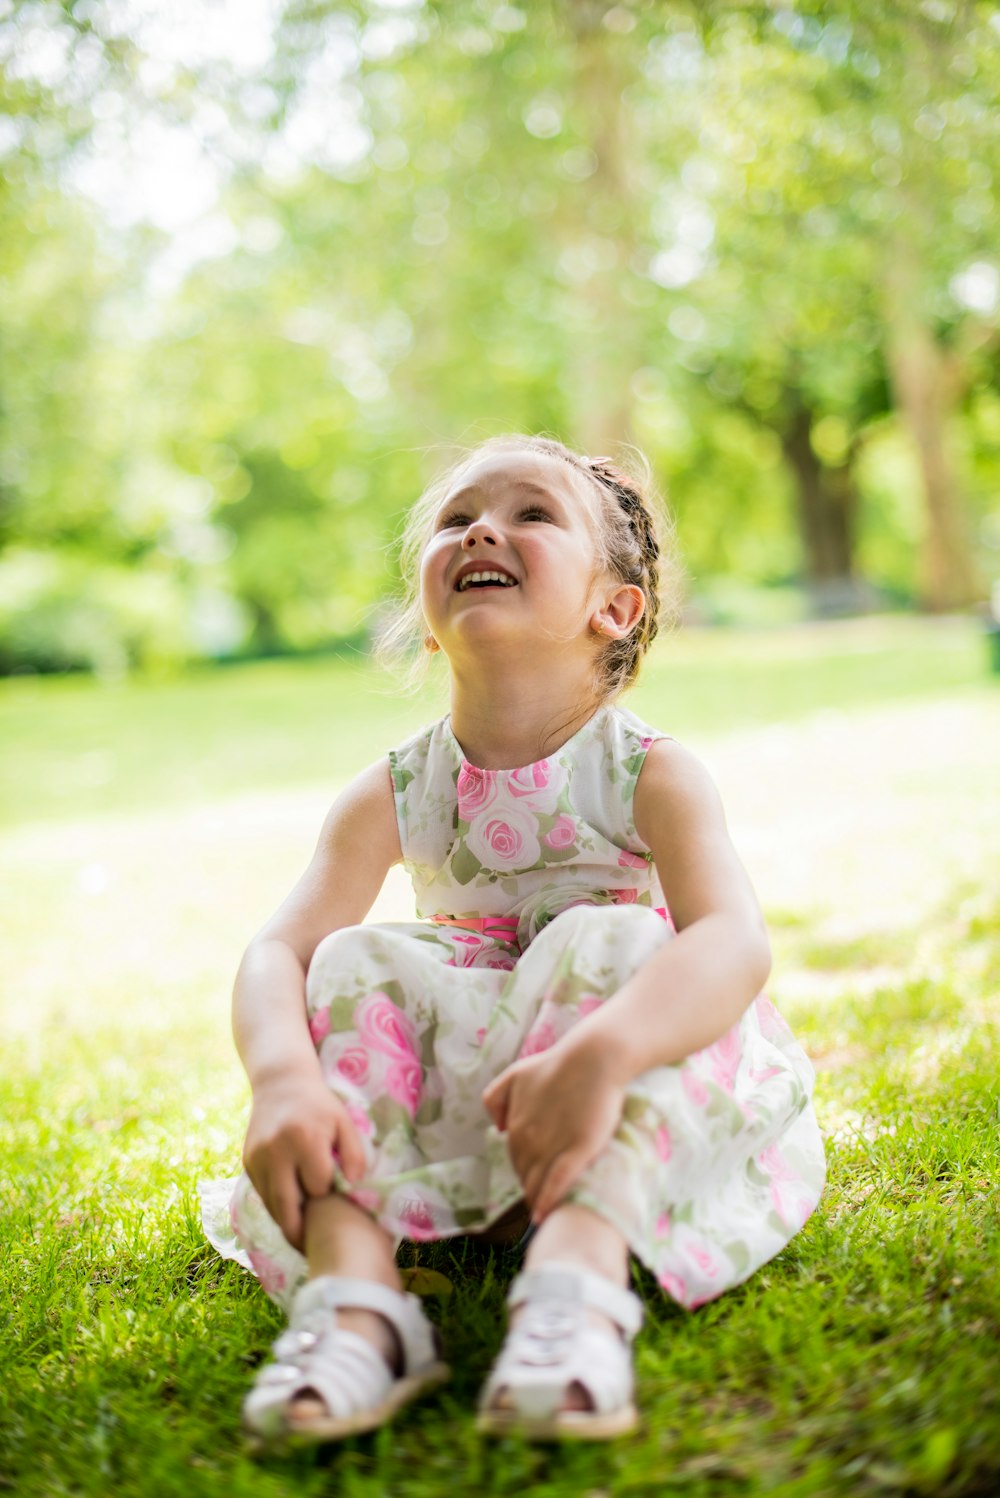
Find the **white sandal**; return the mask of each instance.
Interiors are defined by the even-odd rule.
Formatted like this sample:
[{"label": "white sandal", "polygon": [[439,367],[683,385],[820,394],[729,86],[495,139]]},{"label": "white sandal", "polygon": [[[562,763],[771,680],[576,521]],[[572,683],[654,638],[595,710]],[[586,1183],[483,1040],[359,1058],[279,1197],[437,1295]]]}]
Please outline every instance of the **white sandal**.
[{"label": "white sandal", "polygon": [[[506,1300],[511,1308],[524,1307],[516,1325],[511,1328],[481,1395],[477,1428],[485,1434],[502,1435],[515,1431],[532,1440],[605,1440],[627,1433],[637,1426],[630,1344],[643,1322],[642,1305],[636,1296],[603,1276],[573,1264],[552,1262],[516,1277]],[[576,1383],[589,1395],[593,1408],[586,1410],[562,1409],[568,1390]],[[621,1330],[621,1337],[592,1323],[587,1316],[588,1306],[605,1315]],[[502,1394],[507,1396],[507,1405],[497,1403]]]},{"label": "white sandal", "polygon": [[[439,1358],[437,1333],[424,1314],[417,1297],[368,1280],[325,1275],[304,1284],[294,1297],[288,1327],[273,1345],[274,1360],[261,1370],[243,1405],[244,1427],[259,1444],[277,1441],[308,1444],[336,1440],[372,1429],[387,1421],[403,1404],[449,1377],[449,1369]],[[402,1358],[400,1374],[395,1375],[376,1345],[358,1334],[337,1325],[336,1307],[362,1308],[380,1313],[398,1335]],[[288,1420],[290,1404],[300,1395],[312,1392],[326,1407],[326,1413],[308,1419]]]}]

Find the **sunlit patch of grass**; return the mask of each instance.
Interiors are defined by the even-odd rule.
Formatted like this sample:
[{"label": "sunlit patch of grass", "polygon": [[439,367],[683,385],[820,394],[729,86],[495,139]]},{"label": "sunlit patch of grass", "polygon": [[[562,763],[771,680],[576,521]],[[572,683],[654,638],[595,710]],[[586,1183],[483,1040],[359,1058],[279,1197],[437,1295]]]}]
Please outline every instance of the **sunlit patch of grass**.
[{"label": "sunlit patch of grass", "polygon": [[[444,1271],[455,1293],[429,1302],[456,1371],[451,1385],[379,1434],[326,1451],[253,1463],[242,1448],[237,1417],[240,1400],[281,1319],[248,1276],[212,1255],[197,1223],[193,1184],[202,1175],[232,1170],[243,1094],[210,1022],[179,1035],[171,1073],[141,1030],[54,1031],[44,1065],[22,1065],[15,1046],[0,1095],[5,1157],[13,1164],[5,1195],[2,1268],[7,1287],[0,1392],[4,1465],[20,1496],[78,1493],[396,1494],[424,1498],[460,1490],[494,1494],[682,1491],[695,1494],[987,1494],[1000,1473],[1000,1396],[994,1371],[1000,1292],[994,1269],[1000,1238],[995,1182],[1000,1176],[995,1031],[998,1001],[982,984],[996,913],[980,899],[935,932],[934,979],[909,970],[893,986],[796,1019],[809,1049],[836,1044],[851,1051],[849,1063],[819,1072],[818,1108],[830,1134],[828,1187],[819,1210],[785,1252],[735,1291],[690,1316],[670,1304],[643,1270],[635,1275],[648,1317],[636,1354],[644,1425],[640,1435],[611,1448],[546,1449],[508,1440],[494,1448],[475,1434],[470,1411],[503,1329],[503,1295],[519,1256],[468,1241],[402,1247],[400,1260]],[[983,963],[960,962],[970,940],[983,946]]]},{"label": "sunlit patch of grass", "polygon": [[[453,1382],[381,1432],[325,1451],[251,1461],[239,1433],[239,1404],[282,1319],[248,1274],[214,1255],[197,1220],[196,1181],[237,1171],[247,1092],[231,1050],[226,1009],[229,973],[257,908],[266,913],[275,873],[291,872],[314,834],[311,797],[235,801],[236,817],[197,800],[233,769],[220,706],[207,775],[191,805],[169,780],[174,728],[184,729],[204,695],[157,704],[151,691],[128,751],[164,757],[142,793],[138,760],[105,818],[20,829],[6,905],[9,980],[0,1081],[0,1490],[25,1498],[187,1497],[434,1498],[451,1495],[732,1495],[990,1498],[1000,1487],[1000,1276],[998,1029],[1000,1022],[1000,900],[970,876],[920,919],[884,921],[858,903],[831,918],[809,879],[767,911],[776,949],[772,992],[817,1066],[817,1109],[828,1139],[829,1179],[820,1207],[786,1251],[737,1289],[689,1316],[671,1303],[643,1270],[634,1274],[647,1314],[637,1348],[642,1431],[613,1447],[554,1449],[480,1439],[471,1418],[477,1392],[502,1335],[505,1292],[519,1255],[466,1240],[401,1248],[401,1262],[445,1273],[454,1293],[427,1300],[454,1368]],[[263,667],[235,719],[252,735],[257,712],[287,714],[244,769],[252,786],[317,775],[318,750],[281,760],[283,736],[309,719],[309,694],[327,679],[319,665],[288,682]],[[875,658],[880,682],[890,673],[883,639],[872,656],[844,651],[828,680],[829,694],[870,691],[858,673]],[[870,848],[887,885],[927,836],[917,825],[910,840]],[[822,686],[823,666],[807,654],[772,687],[770,700],[800,691],[806,671]],[[783,732],[780,777],[824,745]],[[929,825],[946,818],[956,789],[940,779],[926,791]],[[716,700],[741,677],[725,649],[708,675]],[[710,660],[691,657],[690,701],[708,720],[716,708],[696,702]],[[990,822],[975,822],[970,870],[988,863]],[[740,646],[762,671],[774,643]],[[68,738],[55,709],[36,731]],[[119,720],[99,715],[89,725],[102,733]],[[327,774],[349,771],[350,750]],[[976,707],[985,733],[992,708]]]}]

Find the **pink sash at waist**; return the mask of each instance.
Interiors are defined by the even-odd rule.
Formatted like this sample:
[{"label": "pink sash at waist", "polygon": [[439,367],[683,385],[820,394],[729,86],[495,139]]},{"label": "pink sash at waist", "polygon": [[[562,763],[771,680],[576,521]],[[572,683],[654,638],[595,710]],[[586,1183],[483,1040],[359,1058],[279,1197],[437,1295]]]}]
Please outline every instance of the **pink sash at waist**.
[{"label": "pink sash at waist", "polygon": [[[466,916],[461,917],[436,914],[429,917],[430,921],[436,924],[456,927],[477,932],[483,935],[508,944],[516,944],[519,917],[497,915],[484,917]],[[673,922],[666,907],[657,907],[653,912],[663,919],[673,928]],[[590,903],[586,901],[579,901],[582,906]]]}]

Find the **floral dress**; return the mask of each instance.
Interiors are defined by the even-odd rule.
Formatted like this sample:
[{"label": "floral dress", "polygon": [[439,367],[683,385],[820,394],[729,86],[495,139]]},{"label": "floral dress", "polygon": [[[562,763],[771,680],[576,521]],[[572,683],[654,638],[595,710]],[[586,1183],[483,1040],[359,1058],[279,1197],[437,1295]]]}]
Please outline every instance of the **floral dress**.
[{"label": "floral dress", "polygon": [[[506,1146],[480,1100],[484,1087],[515,1059],[545,1050],[605,1001],[674,933],[652,858],[633,824],[634,792],[647,750],[662,735],[619,706],[605,706],[549,758],[512,770],[481,770],[467,761],[445,717],[389,754],[404,865],[414,882],[419,921],[345,927],[322,940],[309,967],[306,992],[310,1027],[325,1081],[346,1106],[365,1144],[368,1173],[352,1186],[337,1168],[337,1187],[367,1210],[397,1239],[433,1240],[483,1229],[501,1217],[523,1195]],[[826,1168],[812,1102],[812,1065],[769,1000],[761,994],[722,1038],[678,1064],[651,1067],[628,1085],[619,1129],[567,1195],[611,1221],[669,1296],[691,1309],[743,1280],[787,1245],[817,1204]],[[285,1307],[306,1275],[304,1258],[286,1241],[245,1176],[202,1185],[205,1231],[219,1251],[253,1269],[270,1295]]]}]

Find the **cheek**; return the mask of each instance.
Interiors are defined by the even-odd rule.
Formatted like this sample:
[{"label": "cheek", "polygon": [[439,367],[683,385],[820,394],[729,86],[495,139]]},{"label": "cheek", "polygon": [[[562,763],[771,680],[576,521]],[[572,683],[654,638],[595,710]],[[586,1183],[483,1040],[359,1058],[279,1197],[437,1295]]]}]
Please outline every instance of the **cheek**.
[{"label": "cheek", "polygon": [[422,604],[426,608],[427,603],[433,599],[435,591],[439,592],[443,584],[443,577],[447,564],[446,548],[432,540],[425,548],[418,565],[418,593]]}]

